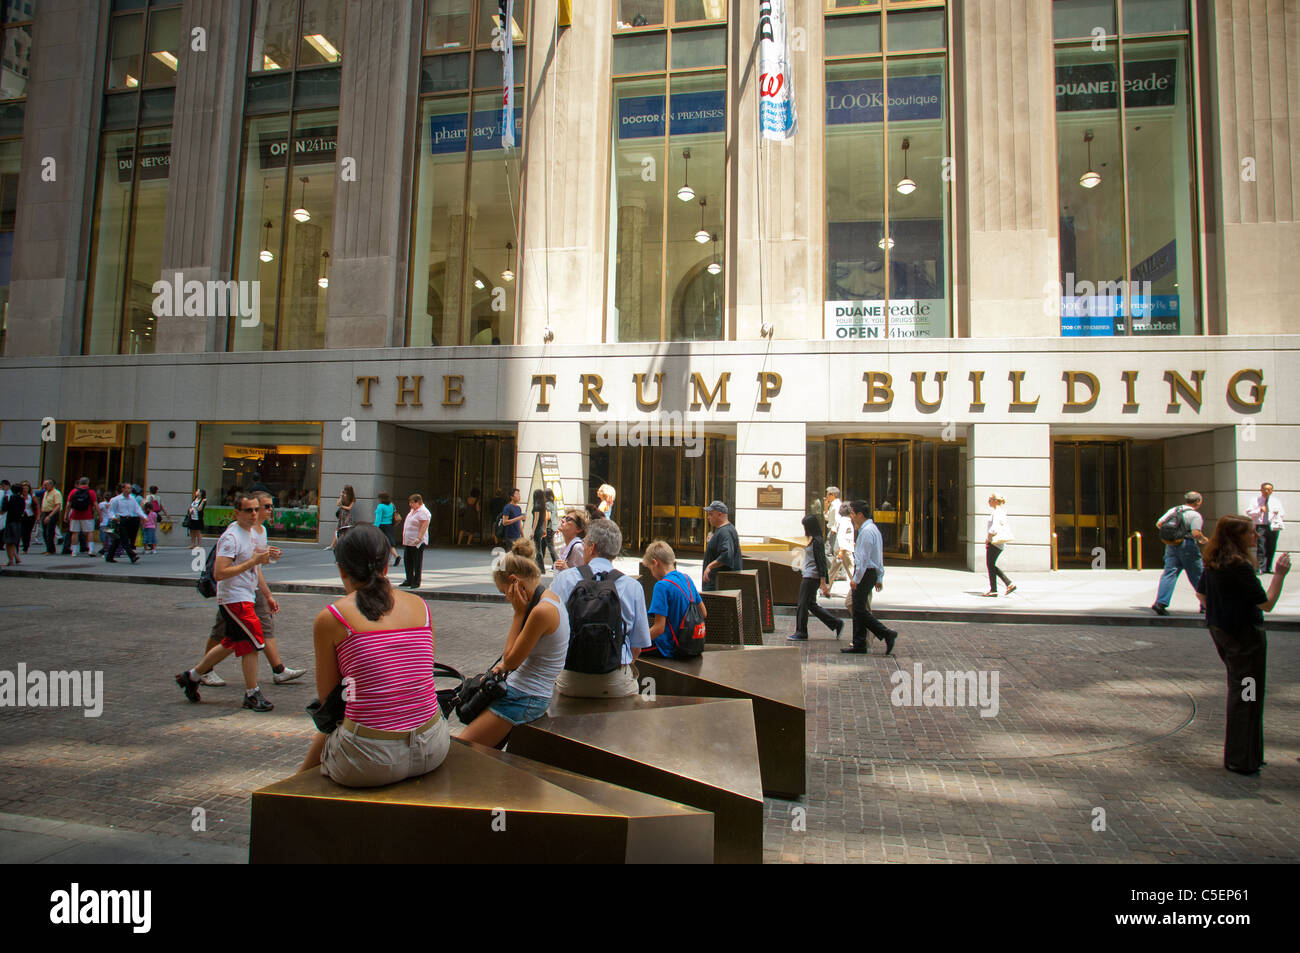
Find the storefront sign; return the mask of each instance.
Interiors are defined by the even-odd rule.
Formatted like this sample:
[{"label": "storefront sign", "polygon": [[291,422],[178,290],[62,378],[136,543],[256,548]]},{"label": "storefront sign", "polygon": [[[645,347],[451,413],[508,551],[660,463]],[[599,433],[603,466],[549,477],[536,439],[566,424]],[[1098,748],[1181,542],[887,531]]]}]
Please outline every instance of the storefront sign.
[{"label": "storefront sign", "polygon": [[235,459],[241,458],[246,459],[262,459],[270,452],[270,448],[228,445],[223,445],[223,457]]},{"label": "storefront sign", "polygon": [[[337,125],[325,127],[304,128],[298,131],[293,141],[294,165],[299,166],[310,164],[334,163],[337,147]],[[264,135],[259,138],[259,168],[263,170],[284,169],[287,164],[289,142],[285,137]]]},{"label": "storefront sign", "polygon": [[[1063,112],[1118,109],[1116,63],[1109,63],[1056,66],[1056,111]],[[1175,105],[1178,61],[1169,59],[1143,62],[1129,62],[1125,64],[1125,108],[1133,108]]]},{"label": "storefront sign", "polygon": [[[896,299],[888,302],[876,300],[825,301],[826,340],[903,339],[946,337],[946,302],[942,299]],[[886,336],[886,310],[888,314],[888,332]]]},{"label": "storefront sign", "polygon": [[68,422],[67,445],[71,447],[120,447],[122,442],[122,423],[113,423]]},{"label": "storefront sign", "polygon": [[[467,113],[455,113],[430,116],[430,152],[435,155],[465,153],[468,118]],[[493,111],[479,111],[474,114],[473,151],[477,153],[501,150],[501,119],[504,113]],[[522,108],[515,108],[514,115],[516,144],[521,141],[523,132],[522,117]]]},{"label": "storefront sign", "polygon": [[[171,143],[142,144],[138,152],[138,157],[141,181],[164,180],[168,178],[170,169]],[[127,183],[131,181],[135,170],[136,160],[136,150],[130,147],[126,147],[117,150],[118,183]]]},{"label": "storefront sign", "polygon": [[[704,133],[720,133],[725,131],[725,90],[674,94],[671,99],[672,110],[671,133],[677,135]],[[639,138],[664,137],[664,112],[665,96],[639,96],[621,98],[618,103],[618,136],[620,140]]]},{"label": "storefront sign", "polygon": [[[826,125],[877,123],[884,122],[885,102],[882,78],[826,82]],[[889,82],[889,117],[891,121],[940,119],[942,115],[943,81],[942,74],[892,77]]]}]

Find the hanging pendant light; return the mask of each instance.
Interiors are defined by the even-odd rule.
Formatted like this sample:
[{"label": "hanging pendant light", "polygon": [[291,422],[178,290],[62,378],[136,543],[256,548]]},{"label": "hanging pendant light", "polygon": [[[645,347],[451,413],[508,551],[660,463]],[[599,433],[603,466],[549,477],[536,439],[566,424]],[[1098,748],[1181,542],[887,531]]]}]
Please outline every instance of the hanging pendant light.
[{"label": "hanging pendant light", "polygon": [[701,224],[700,228],[695,234],[695,239],[699,244],[704,244],[710,241],[711,234],[705,227],[704,218],[706,203],[706,198],[701,198],[699,203],[701,210]]},{"label": "hanging pendant light", "polygon": [[305,188],[308,181],[308,177],[302,177],[300,180],[303,186],[300,204],[292,213],[293,217],[300,223],[305,223],[311,220],[310,212],[305,207]]},{"label": "hanging pendant light", "polygon": [[714,275],[721,273],[722,267],[719,258],[717,246],[718,237],[715,232],[712,236],[714,246],[712,259],[706,269],[709,274]]},{"label": "hanging pendant light", "polygon": [[318,279],[318,286],[323,289],[327,289],[329,285],[328,273],[329,261],[329,254],[327,250],[322,252],[322,271],[321,275]]},{"label": "hanging pendant light", "polygon": [[501,274],[502,279],[507,282],[513,281],[515,276],[511,266],[513,255],[513,243],[508,241],[506,244],[506,264],[504,269]]},{"label": "hanging pendant light", "polygon": [[910,139],[904,138],[902,143],[902,147],[904,162],[904,177],[896,184],[896,190],[903,195],[908,195],[915,191],[917,187],[917,183],[908,176],[907,167],[907,162],[908,152],[910,148]]},{"label": "hanging pendant light", "polygon": [[1101,177],[1099,173],[1093,170],[1091,163],[1091,143],[1094,137],[1092,130],[1086,130],[1084,134],[1084,141],[1087,146],[1087,170],[1080,177],[1079,182],[1081,186],[1088,189],[1092,189],[1101,183]]},{"label": "hanging pendant light", "polygon": [[696,192],[689,186],[689,162],[691,155],[689,149],[685,149],[682,154],[686,164],[685,169],[683,186],[677,191],[677,195],[680,200],[684,202],[689,202],[694,199]]},{"label": "hanging pendant light", "polygon": [[274,260],[274,255],[270,249],[270,231],[272,227],[272,223],[268,218],[264,224],[263,228],[265,232],[265,236],[259,256],[260,260],[266,264]]}]

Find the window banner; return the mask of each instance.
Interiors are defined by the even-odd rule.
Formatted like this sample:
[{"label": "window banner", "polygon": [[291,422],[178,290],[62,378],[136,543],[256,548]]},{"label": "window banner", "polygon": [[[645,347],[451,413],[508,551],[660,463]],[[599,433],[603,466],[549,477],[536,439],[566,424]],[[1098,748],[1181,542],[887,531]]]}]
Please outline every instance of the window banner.
[{"label": "window banner", "polygon": [[767,139],[780,141],[793,138],[798,128],[791,73],[789,41],[787,30],[785,0],[760,0],[759,7],[759,114],[762,136]]},{"label": "window banner", "polygon": [[501,52],[503,65],[503,101],[501,123],[501,143],[503,148],[509,149],[515,147],[515,135],[514,124],[511,120],[514,113],[513,38],[513,12],[514,0],[498,0],[499,6],[498,24],[493,31],[493,48]]},{"label": "window banner", "polygon": [[941,299],[846,300],[825,302],[825,327],[827,340],[855,340],[884,339],[886,335],[886,309],[888,313],[888,339],[926,339],[946,337],[946,301]]},{"label": "window banner", "polygon": [[[725,90],[673,94],[672,101],[671,135],[725,132]],[[627,96],[618,100],[618,139],[623,139],[663,137],[665,129],[665,96]]]}]

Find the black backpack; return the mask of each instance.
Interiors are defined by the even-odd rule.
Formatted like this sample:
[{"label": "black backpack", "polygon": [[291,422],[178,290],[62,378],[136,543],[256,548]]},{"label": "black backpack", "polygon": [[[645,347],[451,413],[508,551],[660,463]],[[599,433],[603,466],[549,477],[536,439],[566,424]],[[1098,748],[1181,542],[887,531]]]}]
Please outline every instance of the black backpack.
[{"label": "black backpack", "polygon": [[566,605],[570,627],[570,636],[565,669],[584,674],[602,675],[618,669],[622,663],[622,649],[626,636],[615,582],[623,573],[613,569],[597,579],[588,565],[578,567],[581,578],[568,598]]},{"label": "black backpack", "polygon": [[1187,530],[1184,518],[1186,506],[1179,506],[1164,520],[1157,526],[1160,539],[1167,543],[1179,542],[1191,535]]},{"label": "black backpack", "polygon": [[83,511],[90,507],[91,497],[89,490],[84,487],[79,487],[74,490],[70,496],[69,501],[70,506],[73,511]]},{"label": "black backpack", "polygon": [[670,629],[674,643],[674,658],[690,658],[698,656],[703,653],[705,642],[705,621],[700,612],[701,601],[690,601],[694,593],[684,591],[674,580],[666,580],[676,587],[688,599],[688,606],[679,625],[674,632]]},{"label": "black backpack", "polygon": [[215,561],[217,547],[215,543],[208,553],[205,566],[196,583],[196,589],[206,598],[214,598],[217,594],[217,583],[214,575]]}]

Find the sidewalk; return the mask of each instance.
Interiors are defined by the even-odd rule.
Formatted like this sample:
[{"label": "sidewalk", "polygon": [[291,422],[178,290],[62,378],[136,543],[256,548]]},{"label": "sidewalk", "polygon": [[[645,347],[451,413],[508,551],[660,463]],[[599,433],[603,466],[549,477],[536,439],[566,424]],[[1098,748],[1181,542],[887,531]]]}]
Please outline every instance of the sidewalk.
[{"label": "sidewalk", "polygon": [[[1054,572],[1016,572],[1016,593],[985,599],[986,574],[950,568],[916,567],[897,561],[887,566],[885,589],[873,598],[873,609],[884,619],[923,621],[1009,622],[1064,624],[1085,620],[1091,624],[1204,626],[1195,596],[1185,578],[1179,579],[1168,617],[1157,617],[1150,609],[1161,573],[1158,568],[1139,571],[1070,569]],[[0,570],[0,579],[29,576],[184,586],[192,585],[198,574],[189,551],[172,546],[131,565],[123,559],[112,565],[99,558],[28,553],[21,566]],[[432,548],[425,551],[421,592],[425,597],[477,601],[503,601],[490,579],[491,554],[482,548]],[[266,570],[267,579],[275,592],[335,593],[343,591],[331,553],[316,544],[281,543],[285,556]],[[1300,582],[1298,578],[1284,593],[1278,607],[1266,619],[1271,631],[1300,631]],[[831,611],[842,613],[847,582],[834,585],[831,598],[819,600]],[[701,560],[682,558],[677,566],[699,583]],[[638,574],[639,562],[631,558],[620,558],[615,567],[628,574]],[[403,577],[402,567],[391,567],[390,574],[396,582]],[[1265,588],[1272,577],[1263,576]]]}]

